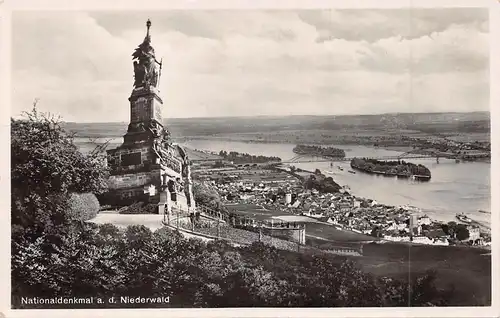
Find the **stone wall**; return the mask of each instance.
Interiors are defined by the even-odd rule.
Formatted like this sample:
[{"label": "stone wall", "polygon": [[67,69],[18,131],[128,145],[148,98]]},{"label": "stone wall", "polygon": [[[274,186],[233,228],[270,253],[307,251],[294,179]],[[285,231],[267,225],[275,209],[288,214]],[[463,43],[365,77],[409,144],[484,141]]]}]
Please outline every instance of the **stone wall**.
[{"label": "stone wall", "polygon": [[135,187],[116,189],[111,189],[104,194],[98,196],[99,201],[101,205],[110,205],[114,207],[121,207],[129,205],[139,201],[150,203],[154,203],[149,195],[144,193],[143,186],[139,187]]},{"label": "stone wall", "polygon": [[[155,164],[153,155],[151,149],[150,145],[146,143],[139,144],[125,147],[121,146],[115,149],[108,151],[108,164],[111,169],[111,174],[125,174],[129,171],[131,173],[140,170],[148,170],[151,165]],[[134,154],[140,154],[140,162],[137,158],[135,164],[128,164],[124,161],[127,156],[133,155]]]}]

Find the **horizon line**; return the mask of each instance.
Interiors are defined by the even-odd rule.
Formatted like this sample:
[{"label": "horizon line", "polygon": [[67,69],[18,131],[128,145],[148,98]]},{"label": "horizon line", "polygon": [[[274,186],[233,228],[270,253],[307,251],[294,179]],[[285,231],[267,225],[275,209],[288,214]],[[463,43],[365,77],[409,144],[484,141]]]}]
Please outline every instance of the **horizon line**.
[{"label": "horizon line", "polygon": [[[461,114],[484,113],[491,113],[491,110],[477,110],[475,111],[457,111],[435,112],[391,112],[371,114],[342,114],[338,115],[332,114],[317,115],[313,114],[282,115],[243,115],[233,116],[193,117],[166,117],[162,120],[178,120],[201,119],[199,120],[208,119],[224,119],[251,118],[276,118],[299,117],[343,117],[366,116],[398,115],[427,114]],[[129,123],[126,121],[102,121],[104,122],[96,121],[65,121],[63,117],[61,122],[68,123],[74,123],[78,124],[89,123]]]}]

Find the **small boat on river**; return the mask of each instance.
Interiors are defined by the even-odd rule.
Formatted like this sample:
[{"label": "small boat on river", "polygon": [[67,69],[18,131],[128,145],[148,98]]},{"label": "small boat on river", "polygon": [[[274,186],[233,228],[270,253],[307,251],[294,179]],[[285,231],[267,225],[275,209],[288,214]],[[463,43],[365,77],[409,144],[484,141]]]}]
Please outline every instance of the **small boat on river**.
[{"label": "small boat on river", "polygon": [[456,218],[459,220],[465,223],[470,223],[473,221],[463,213],[460,214],[458,214],[457,213]]},{"label": "small boat on river", "polygon": [[412,175],[410,176],[411,180],[422,181],[429,181],[431,177],[430,176],[422,175]]}]

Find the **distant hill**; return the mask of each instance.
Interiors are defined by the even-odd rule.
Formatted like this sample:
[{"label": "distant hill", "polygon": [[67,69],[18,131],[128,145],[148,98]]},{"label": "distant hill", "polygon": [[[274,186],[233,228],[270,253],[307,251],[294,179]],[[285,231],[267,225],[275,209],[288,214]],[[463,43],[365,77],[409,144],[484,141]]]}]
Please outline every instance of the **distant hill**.
[{"label": "distant hill", "polygon": [[[282,117],[270,116],[200,118],[165,119],[165,123],[171,131],[173,136],[204,136],[218,134],[265,132],[293,130],[335,130],[359,128],[370,130],[405,129],[436,133],[443,132],[490,132],[490,112],[472,112],[470,113],[397,113],[374,115],[308,116],[286,116]],[[121,137],[126,133],[127,123],[65,123],[66,128],[77,133],[79,137]]]}]

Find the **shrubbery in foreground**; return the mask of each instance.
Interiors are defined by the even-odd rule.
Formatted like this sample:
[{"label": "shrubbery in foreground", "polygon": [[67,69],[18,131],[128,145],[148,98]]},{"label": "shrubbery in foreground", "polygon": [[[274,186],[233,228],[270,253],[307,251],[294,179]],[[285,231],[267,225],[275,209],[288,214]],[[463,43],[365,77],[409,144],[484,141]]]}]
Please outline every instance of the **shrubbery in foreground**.
[{"label": "shrubbery in foreground", "polygon": [[76,222],[58,244],[56,252],[45,253],[45,246],[52,244],[50,237],[40,237],[33,242],[23,241],[14,242],[18,251],[13,257],[13,306],[20,307],[20,297],[82,297],[141,296],[145,297],[170,296],[170,303],[162,306],[184,307],[281,306],[401,306],[444,305],[448,295],[433,286],[433,275],[425,275],[408,284],[402,281],[377,278],[362,272],[351,261],[340,261],[323,256],[315,256],[283,251],[259,243],[243,248],[232,247],[222,242],[205,243],[201,241],[184,239],[176,233],[163,229],[153,232],[142,226],[132,226],[122,231],[109,224],[100,226]]}]

